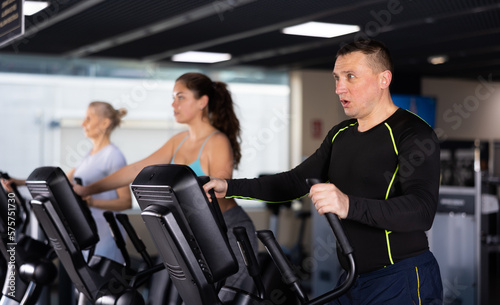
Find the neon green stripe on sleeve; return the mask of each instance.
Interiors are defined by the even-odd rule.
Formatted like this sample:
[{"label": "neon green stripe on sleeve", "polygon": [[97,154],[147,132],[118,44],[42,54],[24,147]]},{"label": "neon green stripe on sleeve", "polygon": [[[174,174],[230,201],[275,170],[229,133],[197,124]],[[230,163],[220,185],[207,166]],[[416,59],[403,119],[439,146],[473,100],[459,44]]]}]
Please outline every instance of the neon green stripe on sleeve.
[{"label": "neon green stripe on sleeve", "polygon": [[399,155],[398,150],[396,146],[396,145],[393,133],[391,128],[388,123],[385,123],[385,126],[388,128],[390,135],[396,155]]},{"label": "neon green stripe on sleeve", "polygon": [[267,203],[284,203],[289,202],[294,200],[298,200],[308,195],[309,194],[305,194],[304,196],[297,198],[288,200],[276,201],[270,201],[256,198],[241,196],[227,196],[223,198],[230,199],[239,199],[250,200],[259,201]]},{"label": "neon green stripe on sleeve", "polygon": [[385,230],[386,240],[388,251],[389,259],[392,265],[393,263],[394,265],[394,262],[392,256],[390,244],[389,238],[389,234],[393,232],[391,231]]},{"label": "neon green stripe on sleeve", "polygon": [[[391,264],[395,264],[394,263],[392,256],[389,234],[393,232],[391,231],[385,230],[386,241],[387,245],[388,254]],[[390,190],[394,182],[397,173],[399,169],[399,165],[398,163],[394,172],[390,182],[387,189],[385,199],[388,199]],[[395,153],[397,155],[399,154],[397,148],[392,130],[389,124],[385,123],[385,126],[388,128]]]},{"label": "neon green stripe on sleeve", "polygon": [[343,131],[357,124],[357,122],[356,122],[354,123],[353,123],[339,130],[332,138],[332,144],[338,134]]}]

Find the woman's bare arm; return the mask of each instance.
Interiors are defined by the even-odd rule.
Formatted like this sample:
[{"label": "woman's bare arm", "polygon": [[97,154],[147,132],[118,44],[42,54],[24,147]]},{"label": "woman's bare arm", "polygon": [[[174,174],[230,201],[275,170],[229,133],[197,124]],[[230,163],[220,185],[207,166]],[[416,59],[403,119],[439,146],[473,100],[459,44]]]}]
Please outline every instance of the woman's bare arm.
[{"label": "woman's bare arm", "polygon": [[98,208],[105,210],[120,211],[130,209],[132,205],[130,190],[128,186],[127,186],[116,189],[118,197],[119,198],[106,200],[91,199],[88,201],[90,206]]},{"label": "woman's bare arm", "polygon": [[108,176],[87,186],[81,186],[75,185],[74,189],[76,193],[83,197],[94,194],[126,186],[130,184],[144,167],[156,164],[165,164],[170,162],[173,154],[173,137],[159,149],[147,157],[141,160],[123,167],[119,170]]}]

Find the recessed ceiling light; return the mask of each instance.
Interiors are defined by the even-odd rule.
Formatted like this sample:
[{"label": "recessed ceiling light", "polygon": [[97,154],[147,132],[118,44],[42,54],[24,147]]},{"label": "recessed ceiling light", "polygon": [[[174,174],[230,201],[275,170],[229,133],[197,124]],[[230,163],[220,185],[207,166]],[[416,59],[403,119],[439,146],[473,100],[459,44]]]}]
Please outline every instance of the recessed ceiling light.
[{"label": "recessed ceiling light", "polygon": [[23,12],[24,15],[29,16],[30,16],[44,9],[49,6],[49,3],[48,2],[40,1],[24,1]]},{"label": "recessed ceiling light", "polygon": [[428,62],[434,65],[442,64],[448,61],[448,56],[444,55],[435,55],[437,56],[432,56],[428,57]]},{"label": "recessed ceiling light", "polygon": [[231,59],[231,55],[227,53],[202,52],[195,51],[187,51],[189,52],[180,53],[172,56],[172,61],[179,62],[186,62],[207,63],[214,63],[224,61]]},{"label": "recessed ceiling light", "polygon": [[360,31],[360,27],[356,25],[336,24],[332,23],[312,22],[309,22],[289,27],[282,29],[282,32],[286,34],[316,37],[330,38],[344,35]]}]

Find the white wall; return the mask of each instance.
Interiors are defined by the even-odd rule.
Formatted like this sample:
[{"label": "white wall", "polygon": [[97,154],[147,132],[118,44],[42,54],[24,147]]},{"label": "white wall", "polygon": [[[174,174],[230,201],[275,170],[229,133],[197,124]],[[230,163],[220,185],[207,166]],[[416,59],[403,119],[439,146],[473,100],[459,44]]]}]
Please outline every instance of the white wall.
[{"label": "white wall", "polygon": [[[329,130],[334,126],[347,118],[340,103],[338,96],[335,93],[335,82],[332,73],[328,71],[304,70],[292,72],[290,78],[292,86],[291,91],[292,104],[296,105],[294,118],[299,118],[301,121],[301,157],[304,158],[312,154],[320,145]],[[320,122],[320,132],[315,135],[314,130],[314,122]]]},{"label": "white wall", "polygon": [[[124,153],[128,163],[134,162],[147,156],[161,146],[173,135],[186,127],[175,122],[171,108],[173,80],[151,79],[127,79],[0,73],[0,119],[4,128],[0,136],[0,170],[7,172],[14,177],[25,178],[38,166],[58,166],[66,171],[72,168],[90,149],[90,143],[84,136],[80,126],[89,102],[96,100],[109,101],[115,108],[124,107],[129,111],[122,126],[112,134],[112,141],[120,147]],[[239,169],[234,173],[234,177],[254,177],[262,173],[273,173],[289,169],[289,126],[290,122],[289,89],[287,85],[228,83],[235,103],[235,110],[240,120],[242,131],[242,158]]]},{"label": "white wall", "polygon": [[500,83],[491,81],[487,75],[474,80],[427,78],[422,79],[422,95],[432,96],[436,98],[437,103],[436,124],[435,130],[441,140],[453,139],[460,140],[472,140],[476,139],[489,140],[496,140],[500,139]]}]

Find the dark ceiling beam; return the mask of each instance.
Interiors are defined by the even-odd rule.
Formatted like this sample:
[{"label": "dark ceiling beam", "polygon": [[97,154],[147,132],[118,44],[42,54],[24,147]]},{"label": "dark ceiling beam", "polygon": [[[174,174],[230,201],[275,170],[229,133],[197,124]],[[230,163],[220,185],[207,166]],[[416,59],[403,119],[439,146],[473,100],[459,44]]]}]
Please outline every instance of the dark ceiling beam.
[{"label": "dark ceiling beam", "polygon": [[301,52],[305,52],[309,50],[326,47],[330,45],[338,44],[340,46],[343,40],[341,36],[336,38],[333,38],[322,41],[318,41],[306,43],[298,44],[291,46],[284,47],[271,49],[259,52],[256,52],[236,57],[224,62],[217,63],[210,65],[213,67],[224,67],[242,64],[249,62],[262,60],[269,59],[274,57],[297,53]]},{"label": "dark ceiling beam", "polygon": [[99,41],[95,43],[89,44],[68,52],[63,55],[73,57],[84,57],[99,52],[140,39],[193,22],[215,15],[219,15],[229,10],[257,1],[258,0],[219,0],[189,11],[163,20],[140,28]]},{"label": "dark ceiling beam", "polygon": [[[333,38],[320,40],[313,42],[278,48],[242,55],[223,62],[212,64],[215,67],[224,67],[242,64],[253,61],[267,59],[274,57],[301,52],[320,47],[325,47],[333,44],[338,43],[339,38]],[[377,34],[401,30],[406,28],[419,26],[424,24],[433,23],[451,18],[454,18],[482,12],[494,9],[500,9],[500,4],[487,5],[457,12],[446,13],[430,17],[427,17],[391,25],[381,26]],[[355,38],[357,37],[369,37],[367,34],[357,33],[359,34],[349,34]],[[462,33],[462,36],[467,35],[466,33]],[[454,39],[460,39],[458,36]]]},{"label": "dark ceiling beam", "polygon": [[[404,59],[394,60],[395,66],[404,69],[417,69],[424,74],[431,73],[438,73],[442,74],[446,73],[455,75],[459,73],[469,73],[480,66],[487,66],[492,64],[492,61],[484,59],[488,57],[495,59],[500,51],[500,42],[491,43],[489,46],[475,47],[474,43],[464,43],[469,40],[473,41],[482,38],[486,39],[491,36],[500,34],[500,28],[496,27],[485,30],[475,31],[453,35],[448,35],[445,37],[428,40],[425,44],[421,43],[409,44],[405,46],[405,51],[415,49],[416,51],[410,55],[407,53]],[[428,63],[428,57],[433,55],[446,55],[448,58],[448,62],[440,65],[432,65]],[[450,51],[446,45],[457,41],[462,42],[464,47]],[[443,51],[436,50],[431,53],[428,51],[428,47],[439,44],[445,46]],[[475,58],[481,58],[480,62]]]},{"label": "dark ceiling beam", "polygon": [[[405,46],[405,49],[410,49],[419,47],[418,52],[411,56],[405,56],[405,60],[399,60],[394,57],[395,66],[401,67],[408,66],[414,66],[418,64],[427,64],[427,57],[431,55],[444,54],[448,56],[450,60],[466,57],[488,55],[500,53],[500,44],[487,46],[487,47],[462,49],[453,51],[434,52],[426,54],[421,52],[422,47],[427,48],[420,42],[415,42],[415,44]],[[466,39],[470,39],[497,34],[500,34],[500,27],[484,30],[465,33],[461,33],[457,35],[447,35],[447,37],[427,41],[426,45],[432,45],[445,42],[462,41]],[[332,56],[316,58],[308,60],[300,60],[289,63],[289,67],[296,69],[302,68],[306,68],[311,66],[326,65],[331,63],[333,69],[333,63],[332,59],[335,54],[332,54]],[[398,54],[396,50],[393,54]]]},{"label": "dark ceiling beam", "polygon": [[278,30],[293,25],[299,24],[313,20],[317,20],[322,18],[352,10],[379,3],[386,3],[388,0],[370,0],[366,1],[360,2],[351,5],[340,7],[322,12],[313,14],[290,20],[239,33],[199,43],[186,46],[147,56],[142,58],[143,61],[158,61],[183,52],[201,50],[227,43],[240,40],[247,38],[256,36]]},{"label": "dark ceiling beam", "polygon": [[[451,34],[446,36],[428,40],[426,43],[426,45],[444,44],[448,42],[461,41],[465,41],[468,39],[473,39],[475,40],[480,37],[487,36],[496,35],[500,34],[500,27],[496,27],[485,30],[466,32],[462,32],[458,34],[454,35]],[[499,45],[500,41],[491,44],[487,47],[482,48],[466,49],[467,45],[464,45],[463,49],[452,51],[447,51],[446,54],[453,56],[476,55],[498,52]],[[424,46],[421,42],[418,46]]]},{"label": "dark ceiling beam", "polygon": [[304,69],[310,67],[325,66],[330,65],[329,70],[333,71],[335,60],[335,50],[333,51],[331,55],[327,56],[317,57],[310,59],[298,61],[295,61],[288,64],[287,65],[278,67],[278,69],[287,69],[287,68],[295,70]]},{"label": "dark ceiling beam", "polygon": [[50,10],[54,11],[58,9],[58,7],[54,7],[59,3],[56,1],[51,2],[50,6],[44,10],[37,14],[44,14],[49,15],[50,18],[46,19],[43,21],[32,25],[26,29],[25,33],[21,36],[6,43],[1,46],[0,45],[0,49],[13,44],[22,40],[28,39],[40,31],[78,14],[106,0],[88,0],[86,1],[81,1],[67,9],[66,9],[59,13],[55,12],[53,16],[50,15]]},{"label": "dark ceiling beam", "polygon": [[451,72],[457,72],[457,73],[476,70],[481,70],[485,71],[490,68],[493,70],[500,66],[500,59],[487,59],[483,60],[476,60],[468,61],[464,63],[455,63],[452,65],[446,65],[446,63],[440,65],[432,66],[433,69],[428,69],[435,72],[440,73],[445,73],[449,74]]}]

